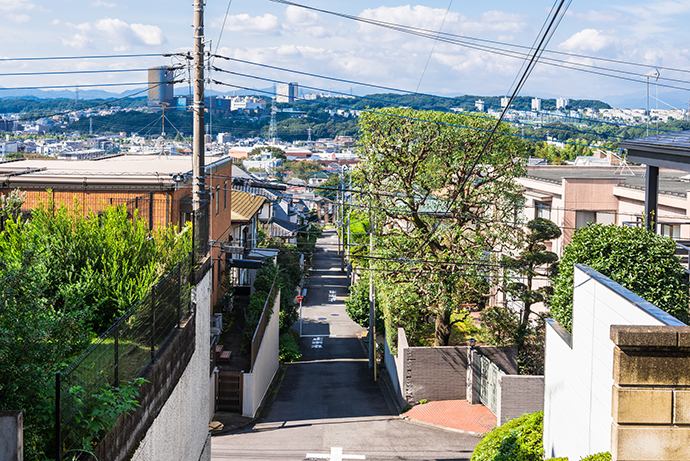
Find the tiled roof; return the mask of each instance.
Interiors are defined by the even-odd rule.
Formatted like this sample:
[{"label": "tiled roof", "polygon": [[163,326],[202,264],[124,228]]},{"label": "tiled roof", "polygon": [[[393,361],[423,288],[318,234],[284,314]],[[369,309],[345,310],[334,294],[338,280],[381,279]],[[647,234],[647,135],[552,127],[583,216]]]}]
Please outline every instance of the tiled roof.
[{"label": "tiled roof", "polygon": [[232,221],[249,221],[258,212],[265,201],[264,197],[236,190],[231,190],[231,217]]}]

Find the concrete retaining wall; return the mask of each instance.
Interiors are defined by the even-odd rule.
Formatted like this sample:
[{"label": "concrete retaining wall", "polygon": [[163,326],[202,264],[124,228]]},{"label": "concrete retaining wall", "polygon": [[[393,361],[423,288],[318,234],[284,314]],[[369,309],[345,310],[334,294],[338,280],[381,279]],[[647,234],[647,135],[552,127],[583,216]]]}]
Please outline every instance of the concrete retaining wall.
[{"label": "concrete retaining wall", "polygon": [[572,336],[556,322],[551,320],[547,323],[546,339],[544,415],[544,446],[546,457],[567,457],[571,459],[579,459],[594,453],[610,451],[611,447],[613,370],[614,344],[610,338],[610,326],[615,325],[669,325],[680,326],[684,324],[640,297],[590,268],[582,265],[575,265],[574,288],[573,324]]},{"label": "concrete retaining wall", "polygon": [[135,461],[166,461],[171,460],[210,461],[210,439],[208,435],[209,411],[209,349],[212,271],[208,271],[196,288],[196,333],[194,353],[172,393],[144,437],[131,459]]},{"label": "concrete retaining wall", "polygon": [[280,292],[277,294],[274,304],[272,313],[264,334],[262,342],[251,373],[244,374],[243,399],[243,416],[254,417],[279,367],[279,326]]},{"label": "concrete retaining wall", "polygon": [[5,461],[23,461],[23,411],[0,411],[0,460]]}]

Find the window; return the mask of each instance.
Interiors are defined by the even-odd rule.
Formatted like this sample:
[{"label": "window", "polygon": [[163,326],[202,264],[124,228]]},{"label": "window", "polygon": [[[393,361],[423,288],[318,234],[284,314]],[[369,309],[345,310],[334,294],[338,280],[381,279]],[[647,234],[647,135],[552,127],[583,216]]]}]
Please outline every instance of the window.
[{"label": "window", "polygon": [[675,239],[680,239],[680,225],[665,224],[661,223],[661,234],[666,237],[669,237]]},{"label": "window", "polygon": [[616,211],[601,211],[596,213],[596,222],[605,225],[616,224]]},{"label": "window", "polygon": [[219,199],[220,199],[219,195],[219,191],[220,187],[218,186],[216,186],[215,193],[215,215],[218,216],[219,212]]},{"label": "window", "polygon": [[551,220],[551,205],[545,204],[541,202],[536,202],[535,207],[536,205],[536,217]]},{"label": "window", "polygon": [[224,183],[223,198],[223,209],[226,210],[227,208],[227,192],[228,182],[226,179]]},{"label": "window", "polygon": [[576,229],[584,227],[590,223],[596,222],[596,213],[592,211],[576,211]]}]

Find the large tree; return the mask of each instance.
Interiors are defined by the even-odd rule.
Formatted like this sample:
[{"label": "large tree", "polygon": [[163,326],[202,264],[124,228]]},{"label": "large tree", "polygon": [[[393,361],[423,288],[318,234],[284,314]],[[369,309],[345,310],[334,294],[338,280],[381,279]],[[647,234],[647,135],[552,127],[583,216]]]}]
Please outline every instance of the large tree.
[{"label": "large tree", "polygon": [[[452,312],[467,312],[467,305],[487,294],[485,280],[497,260],[496,255],[508,246],[513,247],[519,226],[515,223],[520,201],[519,188],[514,179],[524,173],[524,143],[519,138],[507,135],[512,129],[502,123],[493,137],[490,132],[496,122],[492,118],[398,108],[362,113],[360,117],[360,154],[364,160],[361,166],[361,179],[369,190],[366,200],[374,212],[377,241],[372,263],[379,276],[379,290],[403,291],[406,296],[387,306],[387,326],[393,329],[405,320],[395,321],[403,310],[414,316],[421,312],[426,321],[435,321],[435,345],[447,345],[450,337]],[[392,299],[383,293],[382,299]]]}]

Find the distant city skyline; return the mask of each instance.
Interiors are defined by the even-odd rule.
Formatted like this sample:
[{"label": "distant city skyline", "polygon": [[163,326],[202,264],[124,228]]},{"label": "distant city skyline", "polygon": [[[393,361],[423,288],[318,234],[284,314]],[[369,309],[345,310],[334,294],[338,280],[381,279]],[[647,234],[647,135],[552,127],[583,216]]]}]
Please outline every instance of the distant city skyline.
[{"label": "distant city skyline", "polygon": [[[506,95],[519,71],[521,60],[402,33],[300,8],[264,1],[233,0],[218,44],[228,2],[213,2],[206,6],[206,38],[211,40],[212,50],[220,55],[306,72],[411,91],[441,95]],[[172,5],[161,0],[134,1],[68,1],[59,3],[31,0],[0,0],[0,12],[5,13],[3,58],[165,53],[190,51],[192,43],[192,4]],[[661,84],[690,89],[690,73],[666,69],[690,69],[690,43],[686,26],[690,17],[690,1],[614,1],[604,3],[589,1],[573,3],[548,46],[550,50],[646,64],[659,67]],[[450,2],[430,1],[414,4],[383,0],[377,4],[362,1],[340,2],[329,0],[305,4],[327,10],[436,31],[449,33],[530,47],[550,10],[551,2]],[[593,71],[609,74],[614,66],[626,80],[575,71],[540,63],[520,95],[543,98],[598,99],[622,107],[645,107],[647,87],[645,74],[650,76],[650,108],[686,108],[690,91],[655,86],[654,69],[545,53],[544,57],[600,66]],[[147,71],[89,74],[12,76],[8,73],[146,69],[180,62],[164,57],[140,57],[79,60],[2,61],[0,88],[57,85],[67,86],[130,83],[138,85],[99,88],[115,94],[133,88],[144,88]],[[282,83],[296,81],[305,92],[330,91],[363,95],[385,90],[306,76],[215,58],[214,66]],[[240,87],[267,88],[274,83],[215,71],[212,79]],[[214,91],[231,92],[234,87],[214,85]],[[479,48],[506,46],[481,42]]]}]

